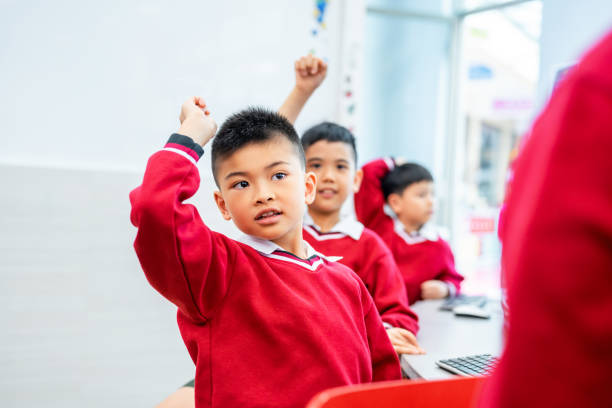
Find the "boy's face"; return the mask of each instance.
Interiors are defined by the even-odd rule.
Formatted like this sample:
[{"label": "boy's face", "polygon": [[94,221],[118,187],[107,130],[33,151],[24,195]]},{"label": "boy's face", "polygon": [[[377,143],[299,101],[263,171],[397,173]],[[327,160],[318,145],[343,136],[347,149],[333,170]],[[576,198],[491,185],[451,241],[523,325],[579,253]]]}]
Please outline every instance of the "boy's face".
[{"label": "boy's face", "polygon": [[404,225],[419,228],[427,222],[433,214],[433,209],[434,193],[433,182],[429,181],[421,181],[409,185],[401,194],[391,194],[388,198],[388,202],[392,209],[397,215],[399,219]]},{"label": "boy's face", "polygon": [[316,179],[312,173],[305,174],[295,147],[286,138],[279,136],[265,142],[246,145],[228,157],[222,159],[218,164],[216,173],[220,191],[215,192],[215,200],[225,220],[232,219],[239,229],[247,234],[272,241],[285,249],[298,240],[301,242],[301,224],[305,204],[310,204],[314,198]]},{"label": "boy's face", "polygon": [[314,202],[309,206],[310,210],[322,214],[332,215],[338,213],[349,194],[358,191],[361,182],[362,170],[355,171],[354,155],[351,146],[343,142],[330,142],[326,140],[321,140],[309,146],[305,152],[306,158],[306,168],[317,175],[316,194]]}]

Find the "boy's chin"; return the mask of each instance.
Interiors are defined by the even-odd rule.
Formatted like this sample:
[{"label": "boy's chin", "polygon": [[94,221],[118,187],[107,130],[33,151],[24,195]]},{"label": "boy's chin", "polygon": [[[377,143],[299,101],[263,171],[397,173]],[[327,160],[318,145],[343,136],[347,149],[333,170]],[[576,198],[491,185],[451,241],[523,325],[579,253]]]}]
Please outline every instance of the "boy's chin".
[{"label": "boy's chin", "polygon": [[327,216],[333,216],[340,212],[342,206],[330,205],[326,205],[320,206],[316,205],[311,205],[310,208],[313,211],[319,214]]},{"label": "boy's chin", "polygon": [[271,241],[275,241],[281,239],[285,237],[290,233],[291,229],[289,228],[283,228],[279,226],[272,226],[268,228],[265,227],[261,228],[250,228],[248,232],[241,229],[245,233],[260,239]]}]

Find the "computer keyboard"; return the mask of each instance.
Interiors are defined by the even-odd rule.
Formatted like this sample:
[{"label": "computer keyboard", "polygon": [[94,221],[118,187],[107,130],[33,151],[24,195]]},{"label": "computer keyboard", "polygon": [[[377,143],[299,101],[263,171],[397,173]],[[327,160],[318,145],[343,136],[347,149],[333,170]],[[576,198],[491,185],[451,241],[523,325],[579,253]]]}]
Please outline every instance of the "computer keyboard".
[{"label": "computer keyboard", "polygon": [[454,297],[448,299],[440,306],[440,310],[452,311],[455,307],[460,306],[467,305],[471,305],[482,308],[486,305],[488,300],[486,296],[469,296],[461,294]]},{"label": "computer keyboard", "polygon": [[479,376],[488,374],[498,362],[497,358],[489,354],[483,354],[471,356],[436,361],[436,363],[439,367],[457,375],[469,377],[472,376]]}]

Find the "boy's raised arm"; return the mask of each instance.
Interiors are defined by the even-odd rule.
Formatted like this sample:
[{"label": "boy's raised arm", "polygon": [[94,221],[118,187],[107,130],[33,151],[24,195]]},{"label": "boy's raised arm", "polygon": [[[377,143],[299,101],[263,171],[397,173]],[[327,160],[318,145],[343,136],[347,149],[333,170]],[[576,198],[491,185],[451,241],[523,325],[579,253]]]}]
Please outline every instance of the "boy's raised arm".
[{"label": "boy's raised arm", "polygon": [[286,117],[293,125],[305,104],[313,93],[325,79],[327,71],[327,64],[322,60],[311,55],[307,55],[296,61],[294,65],[296,81],[295,85],[278,111],[282,115]]},{"label": "boy's raised arm", "polygon": [[206,144],[216,132],[216,125],[210,116],[203,101],[196,97],[184,103],[181,110],[179,134],[173,134],[163,150],[156,153],[149,159],[142,184],[129,194],[132,206],[131,221],[139,229],[134,246],[147,279],[156,290],[180,308],[182,312],[197,322],[204,322],[211,316],[206,315],[224,295],[231,277],[226,269],[232,250],[232,241],[213,232],[205,226],[194,205],[182,203],[198,190],[200,179],[196,162],[203,153],[202,145]]},{"label": "boy's raised arm", "polygon": [[382,158],[371,161],[362,167],[363,173],[363,179],[359,190],[354,196],[354,200],[355,210],[358,220],[363,223],[366,227],[376,230],[375,225],[379,222],[381,217],[386,217],[384,210],[385,200],[382,188],[382,180],[395,166],[394,160],[390,158]]}]

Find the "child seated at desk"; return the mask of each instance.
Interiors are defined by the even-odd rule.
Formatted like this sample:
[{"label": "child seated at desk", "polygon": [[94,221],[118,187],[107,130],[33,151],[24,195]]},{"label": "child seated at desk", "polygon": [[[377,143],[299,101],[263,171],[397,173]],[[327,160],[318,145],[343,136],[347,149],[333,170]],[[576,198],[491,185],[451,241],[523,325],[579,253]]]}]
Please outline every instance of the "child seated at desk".
[{"label": "child seated at desk", "polygon": [[433,213],[433,178],[427,169],[415,163],[408,163],[397,165],[392,158],[375,160],[363,166],[363,180],[361,188],[355,195],[355,209],[358,219],[367,227],[375,231],[391,249],[405,282],[408,298],[411,303],[421,299],[437,299],[455,295],[459,292],[463,277],[456,272],[453,255],[449,245],[434,228],[426,225]]},{"label": "child seated at desk", "polygon": [[[341,214],[342,208],[350,194],[358,190],[363,172],[356,170],[357,155],[354,137],[348,129],[335,124],[326,122],[313,127],[304,133],[301,141],[306,157],[306,168],[317,175],[316,199],[308,207],[304,221],[304,237],[316,250],[329,256],[338,256],[340,262],[352,269],[363,281],[371,295],[384,323],[391,341],[398,354],[420,354],[424,352],[419,346],[415,336],[418,330],[418,317],[409,307],[401,275],[388,248],[374,232],[366,228],[351,214]],[[308,99],[326,77],[326,63],[310,54],[295,62],[296,84],[278,111],[294,123]]]},{"label": "child seated at desk", "polygon": [[307,168],[318,176],[317,193],[314,202],[310,204],[305,218],[304,237],[316,250],[331,256],[341,256],[340,262],[348,266],[356,272],[368,289],[377,307],[395,350],[400,354],[419,354],[423,353],[415,337],[418,330],[417,315],[410,309],[402,277],[391,253],[382,240],[372,231],[366,228],[351,214],[341,214],[341,210],[350,193],[358,189],[361,179],[361,171],[356,172],[356,154],[354,137],[346,128],[330,123],[323,123],[308,130],[302,137],[302,144],[305,151]]},{"label": "child seated at desk", "polygon": [[185,203],[200,187],[197,162],[204,152],[202,147],[214,136],[216,126],[201,99],[196,97],[185,102],[181,110],[179,131],[171,136],[165,147],[149,159],[142,184],[129,194],[132,205],[131,222],[138,227],[135,249],[147,278],[153,287],[178,307],[179,329],[196,367],[195,390],[195,407],[303,406],[319,391],[335,386],[401,378],[399,362],[374,304],[361,280],[348,268],[317,253],[302,238],[302,226],[305,206],[315,198],[316,175],[306,172],[302,147],[293,126],[282,116],[263,109],[251,108],[233,115],[223,124],[212,146],[212,171],[219,190],[214,192],[214,198],[224,218],[232,221],[246,235],[237,241],[210,230],[204,223],[194,206]]}]

